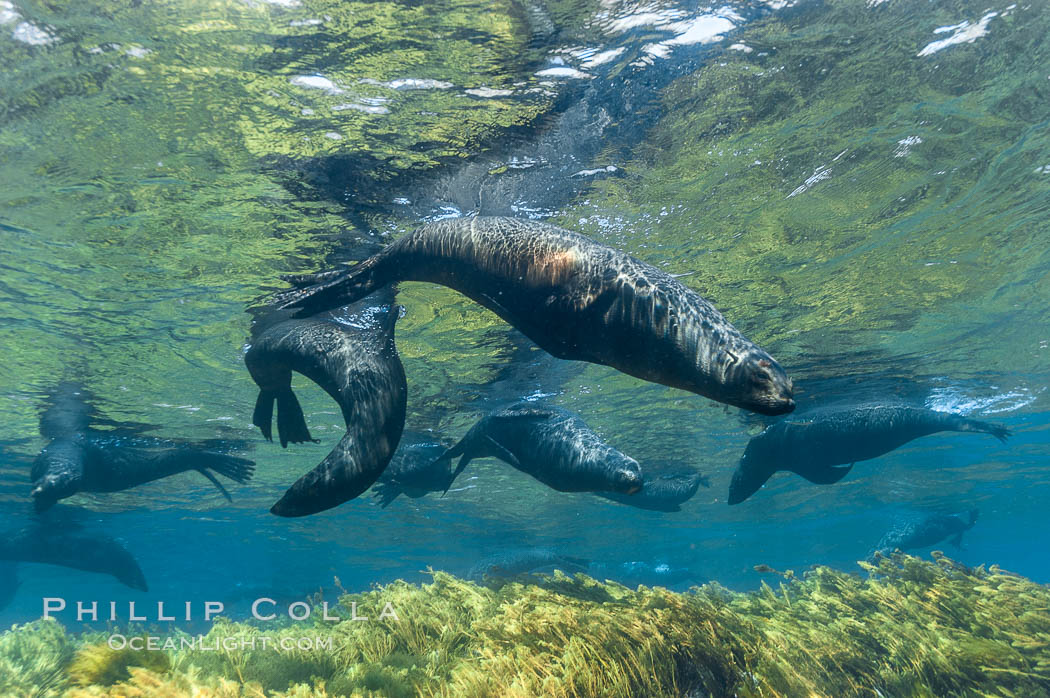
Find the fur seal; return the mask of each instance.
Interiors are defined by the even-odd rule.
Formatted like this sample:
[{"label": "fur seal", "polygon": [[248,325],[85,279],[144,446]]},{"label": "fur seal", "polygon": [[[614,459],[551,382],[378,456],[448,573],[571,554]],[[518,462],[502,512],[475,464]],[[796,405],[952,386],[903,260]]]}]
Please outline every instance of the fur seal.
[{"label": "fur seal", "polygon": [[217,442],[197,444],[144,436],[120,430],[104,431],[91,428],[91,409],[75,395],[63,390],[41,418],[41,433],[53,440],[36,457],[31,469],[32,491],[36,512],[42,512],[60,500],[82,492],[117,492],[186,471],[197,471],[213,483],[228,500],[232,500],[228,492],[210,471],[221,474],[238,483],[249,481],[254,471],[253,461],[219,452]]},{"label": "fur seal", "polygon": [[565,492],[610,491],[632,494],[642,487],[642,476],[638,462],[606,444],[576,415],[561,408],[537,405],[525,402],[486,415],[454,446],[446,451],[441,459],[461,457],[451,479],[458,476],[473,458],[496,457],[556,490]]},{"label": "fur seal", "polygon": [[934,514],[921,519],[902,522],[890,529],[882,538],[876,547],[877,551],[887,554],[895,549],[906,550],[932,546],[951,536],[949,543],[960,548],[963,533],[975,525],[979,512],[976,508],[966,512],[948,515],[944,514]]},{"label": "fur seal", "polygon": [[39,563],[57,565],[89,572],[108,574],[132,589],[148,591],[147,582],[135,558],[117,541],[104,535],[89,535],[77,532],[69,532],[61,528],[38,525],[10,532],[0,538],[0,561]]},{"label": "fur seal", "polygon": [[444,445],[434,442],[421,442],[399,448],[373,488],[373,496],[378,500],[381,507],[385,508],[401,494],[415,499],[432,492],[444,492],[448,490],[453,478],[450,458],[441,458],[448,448]]},{"label": "fur seal", "polygon": [[282,321],[256,334],[245,355],[246,366],[260,390],[252,421],[269,441],[275,401],[279,438],[282,445],[312,440],[300,406],[291,389],[291,372],[300,373],[321,387],[339,404],[348,431],[319,465],[295,482],[271,509],[272,514],[288,517],[304,516],[327,510],[354,498],[368,489],[385,469],[399,443],[406,416],[407,386],[405,374],[395,346],[393,330],[402,307],[383,304],[358,303],[341,311],[307,319]]},{"label": "fur seal", "polygon": [[529,548],[503,552],[489,557],[475,564],[468,574],[468,579],[478,582],[509,579],[523,575],[537,573],[542,571],[558,569],[571,572],[585,572],[590,564],[588,560],[563,555],[547,548]]},{"label": "fur seal", "polygon": [[876,404],[856,407],[819,409],[773,424],[750,440],[731,481],[728,499],[730,505],[744,501],[760,488],[774,472],[785,470],[793,472],[816,484],[833,484],[847,475],[855,462],[871,459],[889,452],[914,439],[942,431],[974,432],[989,433],[1004,443],[1011,432],[1003,426],[970,419],[957,415],[918,407]]},{"label": "fur seal", "polygon": [[597,492],[598,496],[630,506],[653,511],[676,512],[681,510],[681,504],[693,497],[701,484],[709,486],[708,479],[698,472],[652,476],[643,474],[643,485],[640,491],[632,495],[627,495],[611,492]]},{"label": "fur seal", "polygon": [[541,222],[497,217],[437,221],[414,230],[350,269],[287,277],[297,288],[278,295],[276,301],[302,315],[312,315],[359,299],[375,290],[402,281],[427,281],[451,287],[496,313],[557,358],[604,364],[641,379],[701,394],[715,400],[770,415],[784,414],[794,408],[791,379],[770,355],[740,334],[709,302],[665,272],[620,251],[579,234]]}]

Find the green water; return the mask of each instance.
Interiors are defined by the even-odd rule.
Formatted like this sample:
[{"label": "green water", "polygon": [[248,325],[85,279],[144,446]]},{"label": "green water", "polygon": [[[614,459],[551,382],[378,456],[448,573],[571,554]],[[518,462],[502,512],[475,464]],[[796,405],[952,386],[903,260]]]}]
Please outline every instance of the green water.
[{"label": "green water", "polygon": [[[265,512],[289,483],[315,465],[344,431],[334,404],[304,381],[297,383],[318,446],[284,450],[262,441],[249,422],[256,391],[241,361],[251,317],[244,311],[280,287],[280,273],[322,268],[352,244],[381,242],[421,222],[391,201],[510,143],[540,141],[587,82],[545,81],[535,73],[579,46],[612,47],[625,36],[608,30],[608,19],[641,8],[588,3],[376,2],[167,2],[19,2],[0,33],[0,390],[5,463],[0,494],[13,512],[26,505],[28,460],[43,446],[36,427],[43,397],[61,379],[88,383],[105,418],[154,424],[165,437],[249,439],[259,469],[228,505],[199,478],[188,474],[119,495],[77,497],[72,503],[135,525],[179,535],[183,520],[208,516],[258,527],[270,547],[241,551],[281,566],[283,550],[311,544],[341,546],[316,568],[295,571],[321,583],[351,553],[392,575],[413,575],[428,564],[464,569],[503,542],[553,544],[599,559],[676,558],[702,576],[753,584],[753,564],[853,563],[880,537],[887,507],[958,508],[979,504],[989,512],[973,535],[972,561],[1015,559],[1014,570],[1050,580],[1041,545],[1004,544],[1017,527],[1045,529],[1047,379],[1050,374],[1050,14],[1044,4],[993,7],[985,34],[920,57],[926,45],[956,34],[936,28],[981,21],[987,7],[975,2],[804,2],[789,8],[741,7],[749,20],[723,39],[651,62],[654,74],[674,75],[646,104],[609,104],[611,113],[646,112],[633,134],[606,143],[588,165],[620,169],[558,205],[553,221],[618,247],[682,277],[789,370],[802,400],[898,395],[969,406],[1019,432],[1008,450],[976,437],[935,437],[880,460],[831,489],[783,476],[753,502],[730,509],[723,503],[730,474],[757,422],[697,396],[641,382],[606,368],[547,361],[491,314],[445,288],[406,283],[397,340],[410,385],[408,429],[455,441],[493,402],[538,392],[582,414],[605,438],[652,470],[697,467],[712,480],[678,515],[661,516],[549,490],[490,460],[477,464],[463,491],[377,509],[364,498],[310,521],[274,521]],[[147,574],[178,590],[180,562],[196,553],[154,551]],[[666,31],[636,27],[621,67]],[[21,21],[38,27],[38,45],[13,38]],[[442,82],[412,90],[392,80]],[[509,361],[526,367],[502,385]],[[615,87],[623,72],[596,77]]]}]

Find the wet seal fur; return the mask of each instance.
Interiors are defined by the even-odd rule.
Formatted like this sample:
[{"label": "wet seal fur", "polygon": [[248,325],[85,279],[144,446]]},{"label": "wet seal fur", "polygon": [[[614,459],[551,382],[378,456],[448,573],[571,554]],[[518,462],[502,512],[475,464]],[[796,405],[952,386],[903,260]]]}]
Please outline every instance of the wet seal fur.
[{"label": "wet seal fur", "polygon": [[197,471],[218,488],[227,500],[233,500],[211,470],[241,484],[248,482],[254,471],[254,461],[219,452],[225,442],[219,441],[196,444],[145,436],[120,430],[102,431],[91,428],[92,410],[82,398],[86,395],[70,384],[64,384],[53,398],[53,402],[41,417],[41,433],[52,440],[35,459],[30,474],[33,485],[31,493],[37,511],[42,512],[60,500],[82,492],[108,493],[124,490],[186,471]]},{"label": "wet seal fur", "polygon": [[855,407],[819,409],[778,422],[751,439],[732,478],[727,502],[732,505],[744,501],[758,490],[776,471],[791,471],[816,484],[833,484],[846,476],[856,462],[871,459],[889,452],[914,439],[943,431],[989,433],[1004,443],[1011,432],[1002,426],[924,408],[898,405],[867,405]]},{"label": "wet seal fur", "polygon": [[359,299],[377,289],[406,280],[432,282],[451,287],[498,314],[555,357],[608,365],[635,377],[703,395],[715,400],[773,416],[793,410],[792,383],[775,359],[738,332],[709,302],[664,271],[587,237],[545,223],[510,218],[480,217],[440,221],[424,225],[349,269],[286,278],[299,288],[278,295],[276,301],[306,317]]},{"label": "wet seal fur", "polygon": [[576,415],[564,409],[525,402],[489,414],[478,421],[458,443],[443,454],[441,460],[462,456],[451,478],[457,477],[472,459],[487,457],[498,458],[556,490],[564,492],[589,492],[610,491],[631,494],[642,488],[642,475],[637,461],[605,443]]},{"label": "wet seal fur", "polygon": [[291,388],[291,372],[301,373],[322,388],[339,404],[348,431],[320,464],[293,484],[271,510],[274,515],[289,517],[305,516],[330,509],[360,495],[372,485],[387,466],[398,445],[405,422],[407,395],[406,377],[394,343],[394,327],[402,307],[364,302],[342,310],[314,318],[286,320],[261,330],[252,340],[244,361],[260,390],[252,421],[269,441],[275,402],[277,406],[278,435],[282,446],[312,440],[302,410]]},{"label": "wet seal fur", "polygon": [[676,512],[681,510],[681,505],[695,495],[700,485],[709,486],[708,479],[698,472],[677,474],[643,475],[643,485],[640,491],[631,495],[609,492],[597,492],[598,496],[623,504],[637,508],[663,512]]},{"label": "wet seal fur", "polygon": [[980,512],[975,508],[966,512],[951,514],[933,514],[917,520],[906,521],[891,528],[882,538],[876,547],[876,551],[888,555],[896,549],[904,551],[932,546],[949,537],[949,542],[956,547],[961,547],[963,533],[973,528]]},{"label": "wet seal fur", "polygon": [[118,541],[102,534],[89,534],[70,529],[64,522],[61,526],[35,525],[15,531],[10,531],[0,537],[0,561],[51,564],[89,572],[108,574],[130,588],[148,592],[148,584],[136,560]]},{"label": "wet seal fur", "polygon": [[435,442],[422,442],[400,447],[373,488],[373,497],[377,499],[381,507],[385,508],[399,496],[403,494],[414,499],[422,497],[431,492],[446,492],[451,485],[453,478],[451,459],[442,457],[447,450],[447,445]]}]

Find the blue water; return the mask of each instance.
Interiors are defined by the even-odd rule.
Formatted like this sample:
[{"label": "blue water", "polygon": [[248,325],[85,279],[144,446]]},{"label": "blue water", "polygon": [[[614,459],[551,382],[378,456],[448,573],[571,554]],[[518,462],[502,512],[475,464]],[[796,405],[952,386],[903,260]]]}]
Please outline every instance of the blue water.
[{"label": "blue water", "polygon": [[[690,568],[694,579],[748,590],[764,579],[754,565],[801,571],[816,563],[851,570],[901,518],[979,508],[980,518],[959,549],[937,545],[965,565],[993,564],[1050,584],[1047,459],[1050,291],[1050,150],[1048,102],[1020,103],[1029,81],[1049,76],[1044,40],[1018,53],[1040,10],[999,8],[981,32],[920,57],[928,42],[959,35],[958,20],[979,26],[984,8],[968,2],[928,8],[848,6],[882,23],[860,39],[868,61],[896,27],[910,44],[886,66],[917,83],[907,101],[871,99],[871,115],[855,114],[848,134],[830,122],[847,112],[810,75],[778,98],[801,113],[821,103],[828,119],[793,125],[773,106],[729,101],[724,124],[706,123],[708,104],[691,91],[721,65],[774,52],[759,68],[777,74],[775,45],[732,47],[753,25],[784,21],[790,41],[847,42],[839,11],[814,3],[752,3],[715,9],[686,4],[439,5],[439,30],[404,6],[392,26],[346,19],[365,5],[169,1],[150,7],[56,9],[1,2],[0,259],[0,433],[3,524],[12,531],[33,523],[27,469],[43,444],[36,421],[54,384],[71,378],[91,387],[99,414],[118,423],[142,422],[171,439],[245,439],[258,473],[227,502],[192,472],[115,495],[80,495],[61,503],[59,519],[117,539],[138,559],[151,590],[134,592],[107,576],[34,563],[19,564],[21,584],[0,623],[38,619],[43,598],[155,602],[224,601],[232,618],[245,619],[258,595],[293,600],[317,591],[357,590],[399,579],[426,582],[428,568],[465,574],[488,556],[538,547],[608,565],[636,561]],[[284,520],[267,512],[286,487],[320,461],[343,432],[336,405],[303,378],[295,383],[317,443],[281,448],[263,441],[250,422],[256,391],[242,363],[250,315],[287,271],[311,271],[363,256],[424,221],[477,213],[541,218],[579,230],[679,274],[778,359],[795,379],[800,406],[893,397],[1006,425],[1015,433],[1006,446],[981,434],[939,433],[857,466],[842,483],[821,487],[784,472],[739,507],[724,503],[729,479],[746,442],[769,421],[602,367],[553,360],[492,315],[445,288],[406,283],[397,298],[407,309],[396,336],[409,381],[408,430],[454,444],[482,414],[513,401],[536,396],[573,410],[651,473],[697,468],[711,480],[677,513],[644,512],[587,495],[556,493],[496,460],[475,461],[448,493],[378,507],[368,495],[306,519]],[[751,200],[724,217],[704,180],[725,166],[724,196]],[[940,84],[940,74],[993,66],[1020,54],[1001,76]],[[772,149],[780,168],[759,181],[741,173],[766,156]],[[813,61],[844,71],[848,60],[815,53]],[[717,148],[735,149],[711,166]]]}]

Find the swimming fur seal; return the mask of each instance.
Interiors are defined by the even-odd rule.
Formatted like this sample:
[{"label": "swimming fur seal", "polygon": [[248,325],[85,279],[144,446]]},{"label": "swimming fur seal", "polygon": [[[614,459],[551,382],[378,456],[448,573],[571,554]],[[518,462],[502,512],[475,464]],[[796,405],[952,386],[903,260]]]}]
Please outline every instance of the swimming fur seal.
[{"label": "swimming fur seal", "polygon": [[148,592],[147,582],[136,560],[119,542],[105,535],[73,532],[57,527],[36,525],[0,535],[0,561],[39,563],[57,565],[90,572],[109,574],[130,588]]},{"label": "swimming fur seal", "polygon": [[444,492],[448,490],[453,478],[450,458],[441,458],[448,448],[444,445],[434,442],[423,442],[400,447],[373,488],[373,496],[378,500],[381,507],[385,508],[401,494],[415,499],[432,492]]},{"label": "swimming fur seal", "polygon": [[793,410],[792,382],[770,355],[740,334],[709,302],[667,273],[611,247],[583,236],[545,223],[501,217],[441,220],[422,226],[349,269],[286,278],[298,287],[277,296],[278,302],[304,316],[350,303],[384,286],[407,280],[433,282],[451,287],[498,314],[555,357],[607,365],[641,379],[697,393],[722,402],[774,416]]},{"label": "swimming fur seal", "polygon": [[590,564],[588,560],[564,555],[547,548],[529,548],[502,552],[489,557],[475,564],[468,573],[468,579],[478,582],[504,580],[523,575],[558,569],[571,572],[585,572]]},{"label": "swimming fur seal", "polygon": [[871,459],[891,451],[916,438],[943,431],[990,433],[1004,443],[1011,432],[1000,425],[969,419],[954,414],[917,407],[897,405],[867,405],[858,407],[820,409],[773,424],[750,440],[731,481],[728,499],[730,505],[744,501],[760,488],[774,472],[785,470],[793,472],[816,484],[833,484],[847,475],[855,462]]},{"label": "swimming fur seal", "polygon": [[707,478],[695,471],[690,473],[653,475],[643,475],[643,485],[639,492],[629,495],[611,492],[596,492],[598,496],[630,506],[653,511],[676,512],[681,510],[681,504],[693,497],[701,484],[709,486]]},{"label": "swimming fur seal", "polygon": [[41,433],[53,440],[36,457],[30,473],[34,503],[37,512],[42,512],[60,500],[82,492],[117,492],[186,471],[197,471],[214,484],[227,499],[232,501],[228,492],[210,471],[214,471],[242,484],[250,480],[254,470],[253,461],[219,452],[219,442],[196,444],[145,436],[120,430],[101,431],[91,427],[91,408],[78,398],[84,394],[70,393],[64,387],[41,418]]},{"label": "swimming fur seal", "polygon": [[966,512],[948,515],[944,514],[935,514],[916,520],[906,521],[891,528],[882,538],[876,547],[877,551],[887,554],[896,549],[905,550],[929,547],[951,536],[950,543],[957,547],[961,546],[962,534],[974,526],[978,518],[978,509],[971,509]]},{"label": "swimming fur seal", "polygon": [[462,456],[451,478],[456,478],[473,458],[496,457],[556,490],[565,492],[610,491],[632,494],[642,487],[642,475],[637,461],[606,444],[576,415],[558,407],[542,406],[526,402],[486,415],[454,446],[440,457],[446,459]]},{"label": "swimming fur seal", "polygon": [[296,481],[270,510],[276,515],[290,517],[309,515],[335,507],[367,490],[385,469],[399,443],[406,416],[407,382],[392,333],[402,307],[365,302],[315,318],[282,321],[262,331],[252,340],[244,358],[247,366],[260,391],[252,420],[270,440],[274,402],[278,411],[278,434],[282,445],[312,440],[300,406],[291,389],[291,375],[294,370],[316,383],[339,404],[348,431],[320,464]]}]

